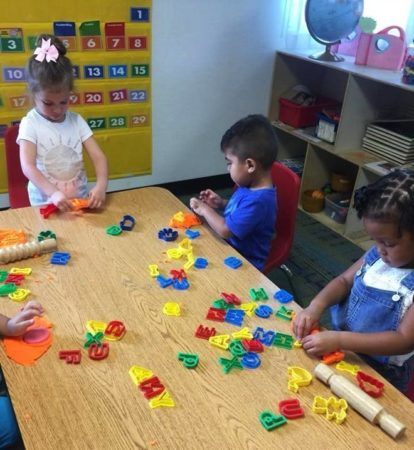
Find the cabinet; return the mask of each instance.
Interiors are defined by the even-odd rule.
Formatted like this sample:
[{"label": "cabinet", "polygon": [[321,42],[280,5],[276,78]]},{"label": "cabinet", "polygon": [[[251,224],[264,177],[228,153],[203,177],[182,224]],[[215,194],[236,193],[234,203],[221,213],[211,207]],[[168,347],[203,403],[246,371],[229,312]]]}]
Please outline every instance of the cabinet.
[{"label": "cabinet", "polygon": [[[353,180],[352,196],[357,188],[372,182],[382,175],[376,170],[365,165],[381,159],[362,149],[362,139],[365,133],[366,125],[377,119],[414,118],[414,87],[401,83],[401,73],[355,65],[351,58],[339,63],[317,61],[309,58],[307,53],[278,51],[276,55],[269,112],[269,117],[276,131],[279,141],[279,159],[303,158],[304,162],[301,186],[301,194],[304,190],[321,188],[330,179],[332,172],[339,172]],[[318,139],[307,129],[296,129],[279,121],[279,99],[295,85],[305,85],[313,94],[331,98],[341,103],[342,107],[335,143],[331,144]],[[351,206],[344,224],[337,223],[322,211],[311,216],[363,248],[367,248],[372,245],[364,231],[361,221],[357,217],[355,211]]]}]

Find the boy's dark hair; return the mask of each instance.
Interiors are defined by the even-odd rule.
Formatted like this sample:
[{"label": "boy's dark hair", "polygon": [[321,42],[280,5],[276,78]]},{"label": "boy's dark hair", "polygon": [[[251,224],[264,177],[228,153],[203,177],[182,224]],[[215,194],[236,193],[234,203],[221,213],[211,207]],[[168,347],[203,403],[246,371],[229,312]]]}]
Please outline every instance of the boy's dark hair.
[{"label": "boy's dark hair", "polygon": [[29,90],[33,95],[43,90],[58,91],[65,89],[72,91],[74,86],[73,69],[70,59],[65,56],[67,50],[62,41],[58,38],[52,35],[46,34],[40,34],[37,39],[36,46],[41,48],[42,40],[46,40],[51,39],[51,45],[55,46],[59,52],[59,56],[55,62],[51,61],[47,62],[46,58],[42,61],[35,60],[36,55],[32,55],[29,60],[27,66],[27,78]]},{"label": "boy's dark hair", "polygon": [[274,130],[268,119],[262,115],[257,114],[250,115],[242,119],[237,122],[225,132],[222,138],[220,146],[223,152],[229,151],[241,160],[249,158],[253,159],[261,164],[264,169],[269,169],[277,158],[278,148],[277,138]]},{"label": "boy's dark hair", "polygon": [[354,206],[356,210],[359,218],[367,218],[380,221],[389,222],[393,222],[397,224],[400,232],[407,231],[414,233],[414,171],[406,169],[397,169],[382,177],[375,182],[367,186],[362,187],[355,191]]}]

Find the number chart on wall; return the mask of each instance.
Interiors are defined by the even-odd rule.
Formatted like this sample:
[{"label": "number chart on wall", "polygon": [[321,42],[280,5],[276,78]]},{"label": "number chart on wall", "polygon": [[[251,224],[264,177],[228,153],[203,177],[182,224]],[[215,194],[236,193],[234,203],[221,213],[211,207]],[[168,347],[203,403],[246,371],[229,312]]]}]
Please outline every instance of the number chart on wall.
[{"label": "number chart on wall", "polygon": [[[3,11],[0,26],[0,192],[7,192],[7,180],[3,138],[6,127],[18,123],[32,106],[26,85],[26,62],[34,50],[37,36],[42,33],[54,34],[63,41],[68,50],[67,55],[74,65],[75,89],[70,98],[71,109],[82,115],[94,132],[95,137],[109,159],[110,179],[151,173],[152,154],[151,141],[151,0],[120,0],[114,1],[90,0],[74,0],[54,3],[51,9],[49,0],[15,0]],[[86,159],[86,165],[92,181],[93,174],[90,163]],[[25,11],[23,23],[21,11]]]}]

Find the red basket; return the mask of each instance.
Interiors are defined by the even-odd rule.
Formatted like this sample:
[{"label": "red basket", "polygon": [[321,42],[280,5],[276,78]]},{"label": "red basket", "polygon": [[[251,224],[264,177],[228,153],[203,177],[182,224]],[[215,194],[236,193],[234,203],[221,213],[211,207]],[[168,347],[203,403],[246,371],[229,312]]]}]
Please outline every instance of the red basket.
[{"label": "red basket", "polygon": [[319,97],[314,104],[306,106],[300,105],[283,98],[279,98],[280,109],[279,114],[279,120],[282,122],[295,128],[299,128],[316,125],[318,119],[316,115],[325,108],[331,108],[338,105],[337,101],[324,97]]}]

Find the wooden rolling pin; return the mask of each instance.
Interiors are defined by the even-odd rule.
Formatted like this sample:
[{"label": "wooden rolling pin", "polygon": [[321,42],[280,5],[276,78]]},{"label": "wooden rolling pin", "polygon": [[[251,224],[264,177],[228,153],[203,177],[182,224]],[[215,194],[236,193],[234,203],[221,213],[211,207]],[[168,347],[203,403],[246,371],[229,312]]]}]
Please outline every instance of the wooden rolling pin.
[{"label": "wooden rolling pin", "polygon": [[394,417],[385,411],[384,407],[354,384],[342,375],[338,375],[325,364],[321,363],[314,368],[315,376],[330,387],[333,393],[335,393],[338,397],[343,398],[357,411],[368,420],[372,423],[377,424],[387,433],[395,439],[404,434],[406,427]]},{"label": "wooden rolling pin", "polygon": [[40,242],[36,241],[36,240],[22,244],[18,244],[2,248],[0,248],[0,263],[4,264],[15,261],[32,257],[33,256],[51,252],[57,249],[57,244],[56,239],[46,239]]}]

